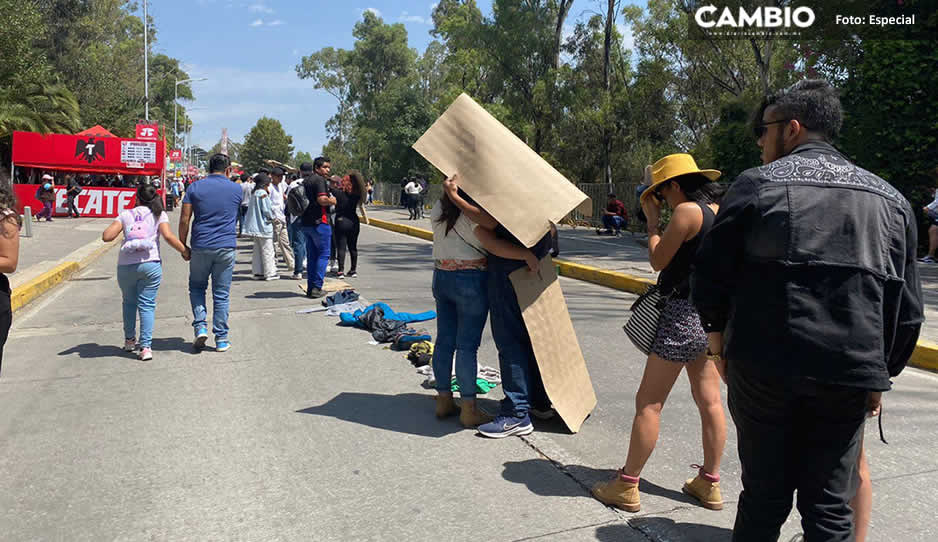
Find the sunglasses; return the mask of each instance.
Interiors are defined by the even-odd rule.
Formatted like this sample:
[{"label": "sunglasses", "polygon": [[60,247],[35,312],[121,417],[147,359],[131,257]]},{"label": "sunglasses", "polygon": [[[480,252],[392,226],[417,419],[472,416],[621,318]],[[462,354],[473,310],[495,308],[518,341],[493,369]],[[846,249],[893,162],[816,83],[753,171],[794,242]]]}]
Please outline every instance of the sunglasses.
[{"label": "sunglasses", "polygon": [[786,123],[792,119],[781,119],[775,121],[758,123],[760,124],[754,126],[754,135],[756,139],[762,138],[765,134],[769,126],[777,124]]}]

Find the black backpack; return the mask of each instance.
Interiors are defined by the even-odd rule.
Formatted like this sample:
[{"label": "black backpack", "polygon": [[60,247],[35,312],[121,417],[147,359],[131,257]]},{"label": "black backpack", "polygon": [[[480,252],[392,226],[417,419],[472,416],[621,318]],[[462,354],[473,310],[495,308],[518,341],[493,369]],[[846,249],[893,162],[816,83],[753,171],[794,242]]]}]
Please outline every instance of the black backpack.
[{"label": "black backpack", "polygon": [[303,216],[310,203],[306,193],[305,183],[294,188],[288,193],[286,205],[290,215],[298,217]]}]

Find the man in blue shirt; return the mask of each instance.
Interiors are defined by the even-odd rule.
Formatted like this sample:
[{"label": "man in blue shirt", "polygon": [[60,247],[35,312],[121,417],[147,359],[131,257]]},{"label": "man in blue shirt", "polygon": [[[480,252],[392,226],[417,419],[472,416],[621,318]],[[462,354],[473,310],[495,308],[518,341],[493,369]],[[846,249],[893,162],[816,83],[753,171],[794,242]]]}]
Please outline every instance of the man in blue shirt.
[{"label": "man in blue shirt", "polygon": [[216,351],[226,351],[229,347],[228,330],[229,297],[234,265],[237,233],[236,224],[242,199],[242,188],[228,179],[230,171],[230,160],[225,154],[214,154],[209,161],[210,175],[190,185],[184,196],[179,226],[179,239],[186,243],[193,214],[189,285],[190,302],[192,307],[195,338],[194,345],[197,350],[203,349],[208,337],[207,326],[206,291],[210,275],[212,280],[213,310],[213,332],[215,337]]}]

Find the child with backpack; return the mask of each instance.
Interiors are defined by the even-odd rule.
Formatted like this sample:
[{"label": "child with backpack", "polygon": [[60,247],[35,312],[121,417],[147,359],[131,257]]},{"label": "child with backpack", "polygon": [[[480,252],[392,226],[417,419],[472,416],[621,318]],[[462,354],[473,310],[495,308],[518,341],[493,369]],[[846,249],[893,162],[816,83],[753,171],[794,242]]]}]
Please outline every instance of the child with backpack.
[{"label": "child with backpack", "polygon": [[[141,184],[136,191],[136,204],[134,208],[122,211],[118,217],[102,234],[102,241],[111,242],[123,231],[124,236],[118,258],[117,277],[123,300],[124,351],[131,352],[138,350],[138,359],[145,361],[152,360],[151,342],[155,315],[156,298],[162,276],[160,245],[158,239],[160,235],[188,261],[191,251],[171,232],[168,216],[163,210],[162,202],[156,188],[150,184]],[[137,312],[140,316],[140,329],[139,342],[135,337]]]}]

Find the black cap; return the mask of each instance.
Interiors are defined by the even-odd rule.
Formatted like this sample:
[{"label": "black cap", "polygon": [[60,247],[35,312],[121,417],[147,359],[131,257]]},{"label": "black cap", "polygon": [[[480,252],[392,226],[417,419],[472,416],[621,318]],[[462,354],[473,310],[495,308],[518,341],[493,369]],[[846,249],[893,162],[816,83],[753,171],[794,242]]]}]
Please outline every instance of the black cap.
[{"label": "black cap", "polygon": [[273,175],[284,176],[286,172],[285,171],[282,167],[277,166],[272,169],[270,173]]},{"label": "black cap", "polygon": [[262,167],[258,169],[258,173],[263,173],[268,174],[270,173],[270,169],[266,167],[262,166]]},{"label": "black cap", "polygon": [[303,162],[300,166],[300,171],[305,173],[309,173],[313,172],[313,164],[309,162]]}]

